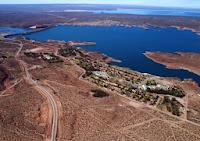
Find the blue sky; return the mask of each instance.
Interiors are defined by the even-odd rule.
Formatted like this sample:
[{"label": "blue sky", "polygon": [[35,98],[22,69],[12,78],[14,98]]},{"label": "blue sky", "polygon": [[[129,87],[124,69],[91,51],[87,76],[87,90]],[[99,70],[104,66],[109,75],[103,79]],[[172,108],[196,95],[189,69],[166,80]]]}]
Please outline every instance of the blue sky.
[{"label": "blue sky", "polygon": [[161,6],[178,7],[185,7],[196,8],[200,8],[200,0],[0,0],[0,4],[37,4],[54,3],[76,3],[101,4],[124,4],[139,5],[156,6]]}]

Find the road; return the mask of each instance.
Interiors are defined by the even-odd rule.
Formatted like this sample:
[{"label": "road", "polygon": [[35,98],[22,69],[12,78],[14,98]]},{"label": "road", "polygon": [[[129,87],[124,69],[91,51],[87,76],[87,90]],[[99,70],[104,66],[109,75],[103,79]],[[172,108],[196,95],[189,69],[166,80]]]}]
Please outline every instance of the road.
[{"label": "road", "polygon": [[20,48],[16,54],[15,56],[16,60],[18,60],[24,68],[26,75],[29,81],[34,84],[37,88],[41,90],[50,101],[52,105],[53,111],[53,119],[52,126],[51,137],[51,141],[56,141],[57,132],[58,122],[58,110],[57,105],[53,97],[44,87],[40,86],[37,82],[33,80],[30,74],[24,61],[23,61],[19,59],[18,58],[19,55],[23,47],[23,43],[21,41],[20,46]]}]

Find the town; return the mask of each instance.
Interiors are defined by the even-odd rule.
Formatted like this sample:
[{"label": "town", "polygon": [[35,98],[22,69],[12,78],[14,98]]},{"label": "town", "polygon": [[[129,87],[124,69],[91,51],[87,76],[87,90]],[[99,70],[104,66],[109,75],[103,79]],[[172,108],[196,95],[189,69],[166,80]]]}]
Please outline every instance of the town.
[{"label": "town", "polygon": [[140,73],[126,68],[122,68],[117,66],[113,66],[103,63],[96,61],[95,61],[91,63],[94,68],[99,71],[93,71],[88,77],[86,74],[84,79],[96,84],[96,85],[109,89],[122,95],[124,95],[134,100],[145,103],[146,104],[157,107],[161,109],[165,106],[166,106],[168,112],[172,112],[172,114],[179,116],[181,114],[179,110],[182,105],[177,101],[175,97],[184,97],[184,93],[180,87],[176,86],[171,87],[158,84],[153,78],[156,77],[149,74],[144,73]]},{"label": "town", "polygon": [[[172,113],[173,115],[182,116],[184,106],[175,98],[182,98],[185,96],[185,92],[183,90],[180,86],[173,85],[171,86],[162,84],[162,78],[157,76],[152,75],[147,73],[142,73],[126,68],[111,65],[103,60],[97,60],[89,58],[87,54],[80,48],[73,47],[69,47],[64,49],[60,49],[59,52],[62,56],[67,57],[71,57],[71,60],[76,64],[86,70],[86,72],[83,76],[83,79],[93,83],[98,86],[108,89],[121,95],[123,95],[136,101],[141,102],[150,106],[153,106],[165,111]],[[157,79],[159,82],[158,84]]]}]

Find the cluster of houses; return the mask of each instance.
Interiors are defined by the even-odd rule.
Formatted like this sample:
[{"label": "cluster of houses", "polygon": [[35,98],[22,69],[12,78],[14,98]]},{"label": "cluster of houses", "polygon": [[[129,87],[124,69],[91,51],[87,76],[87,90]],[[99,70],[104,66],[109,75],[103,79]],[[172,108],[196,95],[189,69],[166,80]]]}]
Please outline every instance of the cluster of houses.
[{"label": "cluster of houses", "polygon": [[[154,80],[150,80],[155,77],[147,73],[142,73],[131,70],[127,68],[124,68],[116,66],[112,66],[102,61],[98,60],[92,60],[88,59],[86,65],[82,65],[80,66],[86,70],[86,74],[84,76],[85,80],[87,80],[97,85],[111,90],[118,93],[119,94],[124,95],[137,101],[145,103],[152,106],[159,107],[165,106],[168,104],[163,104],[163,101],[165,97],[165,95],[170,95],[174,96],[174,93],[178,92],[175,87],[171,87],[163,85],[157,84],[158,83]],[[81,60],[80,56],[79,58],[74,58],[77,59],[73,61]],[[85,60],[82,62],[86,62]],[[88,68],[90,69],[85,69]]]},{"label": "cluster of houses", "polygon": [[152,94],[145,91],[146,87],[143,89],[141,89],[141,87],[143,83],[147,78],[150,75],[145,75],[141,73],[137,72],[124,68],[124,69],[120,67],[107,65],[108,64],[102,64],[98,65],[98,62],[92,62],[93,66],[99,71],[93,71],[93,73],[85,78],[87,80],[98,85],[99,86],[104,87],[121,94],[124,95],[125,95],[136,100],[144,102],[148,104],[155,105],[156,101],[158,100],[158,96],[156,94]]}]

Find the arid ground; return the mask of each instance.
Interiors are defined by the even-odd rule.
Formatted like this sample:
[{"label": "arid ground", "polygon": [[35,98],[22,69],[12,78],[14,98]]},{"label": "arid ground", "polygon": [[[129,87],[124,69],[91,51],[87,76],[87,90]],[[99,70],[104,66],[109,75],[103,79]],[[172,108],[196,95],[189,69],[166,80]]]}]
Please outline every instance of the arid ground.
[{"label": "arid ground", "polygon": [[[53,97],[57,104],[59,117],[57,131],[57,140],[64,141],[74,140],[75,141],[111,141],[113,140],[124,141],[196,141],[200,140],[200,123],[195,121],[190,117],[200,118],[197,102],[200,103],[199,97],[195,94],[200,91],[198,85],[191,80],[182,84],[187,92],[187,99],[184,99],[188,107],[188,113],[186,118],[182,117],[177,117],[153,107],[150,107],[145,104],[136,102],[120,95],[96,86],[84,80],[80,77],[84,73],[83,69],[72,63],[68,57],[62,58],[64,62],[51,63],[40,58],[28,57],[23,54],[27,52],[38,53],[52,53],[57,55],[57,50],[68,43],[51,41],[47,42],[39,42],[21,38],[13,40],[1,39],[0,45],[5,45],[9,48],[0,48],[0,52],[5,52],[9,58],[1,59],[0,66],[5,69],[9,76],[6,80],[3,81],[4,90],[0,91],[0,140],[5,141],[21,140],[22,141],[33,140],[37,141],[42,140],[49,140],[51,137],[52,115],[53,116],[52,106],[48,98],[32,83],[28,79],[23,67],[15,57],[15,53],[20,49],[20,44],[24,44],[18,58],[24,61],[33,80],[46,89]],[[92,89],[99,89],[108,93],[109,96],[101,98],[93,97]],[[176,79],[168,78],[169,80],[166,79],[166,83],[178,83]],[[12,52],[8,51],[12,46]]]},{"label": "arid ground", "polygon": [[58,25],[75,25],[84,26],[88,25],[93,26],[114,26],[114,25],[130,27],[133,26],[137,26],[149,29],[148,25],[151,25],[155,27],[176,27],[181,30],[188,29],[192,30],[196,32],[200,32],[200,17],[194,17],[174,16],[170,16],[148,15],[141,15],[119,14],[95,14],[88,12],[65,12],[63,11],[71,9],[81,10],[116,9],[120,7],[116,7],[109,5],[103,5],[99,6],[95,5],[65,5],[38,5],[40,6],[30,5],[0,5],[0,26],[11,27],[19,27],[23,28],[36,27],[36,30],[43,30],[43,29]]}]

